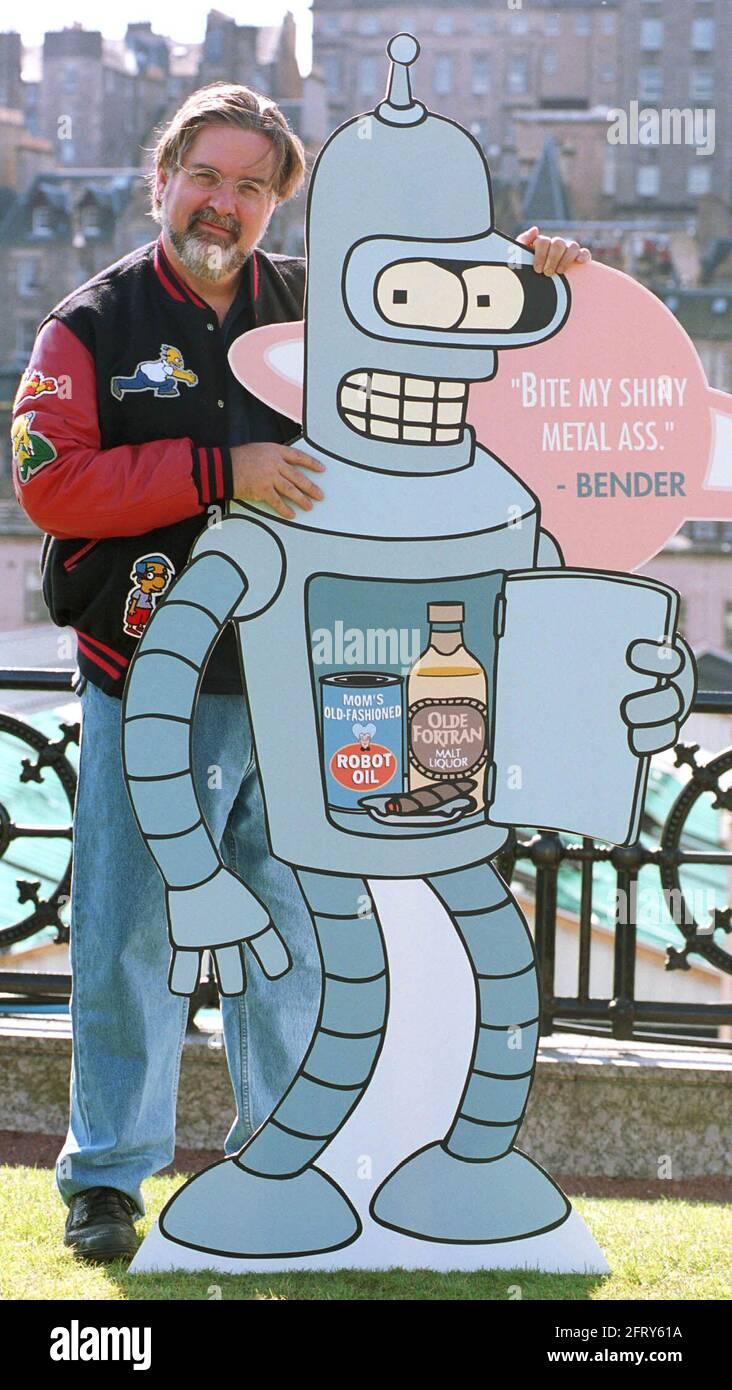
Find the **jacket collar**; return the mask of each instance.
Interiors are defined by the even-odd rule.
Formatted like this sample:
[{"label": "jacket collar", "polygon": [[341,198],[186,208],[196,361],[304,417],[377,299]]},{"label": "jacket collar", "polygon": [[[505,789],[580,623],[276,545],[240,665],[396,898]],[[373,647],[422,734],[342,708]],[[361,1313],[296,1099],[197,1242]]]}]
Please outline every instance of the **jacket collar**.
[{"label": "jacket collar", "polygon": [[[193,291],[174,269],[164,250],[161,234],[154,246],[153,265],[155,273],[164,291],[175,301],[189,304],[208,313],[212,312],[211,306]],[[251,296],[255,309],[256,318],[256,302],[259,294],[260,276],[257,251],[254,251],[244,266],[244,274],[248,277]]]}]

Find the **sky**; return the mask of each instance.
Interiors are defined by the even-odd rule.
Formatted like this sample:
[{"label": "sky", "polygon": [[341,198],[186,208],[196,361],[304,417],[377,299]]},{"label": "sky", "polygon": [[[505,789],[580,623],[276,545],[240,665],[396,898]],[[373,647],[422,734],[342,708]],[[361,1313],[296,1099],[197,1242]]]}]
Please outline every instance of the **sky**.
[{"label": "sky", "polygon": [[237,19],[238,23],[269,25],[278,23],[288,8],[295,16],[298,27],[298,59],[303,72],[309,71],[311,64],[311,44],[312,18],[307,0],[291,0],[283,5],[274,0],[186,0],[182,6],[179,0],[119,0],[105,17],[100,16],[99,0],[34,0],[28,10],[26,19],[19,17],[16,23],[2,23],[2,29],[20,29],[24,45],[33,46],[42,43],[44,31],[61,29],[79,21],[85,28],[100,30],[107,38],[122,38],[128,22],[151,21],[154,31],[187,43],[201,41],[204,37],[206,16],[209,10],[214,8]]}]

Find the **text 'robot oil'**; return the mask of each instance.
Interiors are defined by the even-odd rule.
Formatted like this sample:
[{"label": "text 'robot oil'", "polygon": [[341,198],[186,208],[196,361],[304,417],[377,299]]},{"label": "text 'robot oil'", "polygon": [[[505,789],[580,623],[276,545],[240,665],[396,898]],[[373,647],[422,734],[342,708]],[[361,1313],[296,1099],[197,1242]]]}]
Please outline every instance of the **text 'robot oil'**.
[{"label": "text 'robot oil'", "polygon": [[[540,529],[538,500],[511,470],[478,444],[465,416],[470,383],[494,376],[497,351],[537,343],[560,330],[571,304],[565,279],[534,274],[530,251],[493,230],[490,179],[482,150],[466,131],[412,99],[409,69],[420,51],[416,39],[401,34],[390,41],[389,95],[374,111],[344,124],[325,145],[311,178],[308,207],[304,451],[326,462],[325,500],[288,522],[264,504],[232,502],[223,523],[202,532],[188,565],[154,615],[133,663],[125,698],[124,766],[135,815],[167,885],[173,962],[169,987],[179,994],[194,991],[203,950],[213,950],[222,991],[233,995],[244,988],[244,959],[273,979],[289,970],[289,956],[266,909],[224,865],[197,803],[190,767],[190,727],[201,670],[225,621],[237,628],[272,852],[295,869],[314,921],[324,980],[319,1019],[300,1070],[271,1115],[238,1153],[198,1175],[177,1192],[160,1219],[167,1239],[199,1250],[264,1259],[338,1250],[357,1240],[363,1225],[356,1198],[319,1166],[378,1071],[390,1015],[401,1003],[389,986],[389,950],[368,880],[424,880],[472,974],[472,1056],[450,1125],[383,1173],[369,1203],[368,1220],[428,1242],[472,1245],[534,1236],[566,1221],[570,1204],[546,1172],[514,1147],[536,1065],[539,1007],[534,947],[521,911],[491,862],[505,842],[510,815],[490,817],[506,778],[498,745],[515,718],[511,689],[498,690],[498,656],[535,681],[535,638],[562,585],[580,604],[598,574],[563,570],[558,547]],[[544,767],[537,730],[513,730],[526,740],[525,776],[558,778],[557,767]],[[657,681],[627,667],[624,692],[657,699]],[[569,671],[563,724],[569,740],[582,693]],[[399,924],[414,957],[422,952],[418,909]],[[668,594],[656,585],[657,633],[672,630]],[[433,1083],[415,1060],[414,1095]]]}]

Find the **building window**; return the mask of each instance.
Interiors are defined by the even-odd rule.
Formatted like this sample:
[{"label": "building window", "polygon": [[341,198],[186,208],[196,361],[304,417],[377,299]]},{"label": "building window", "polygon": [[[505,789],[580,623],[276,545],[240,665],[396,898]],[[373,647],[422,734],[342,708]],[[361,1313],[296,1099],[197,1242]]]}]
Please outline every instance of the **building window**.
[{"label": "building window", "polygon": [[713,52],[715,41],[715,20],[710,18],[700,18],[694,20],[692,24],[692,50],[699,52]]},{"label": "building window", "polygon": [[454,25],[453,18],[448,15],[442,15],[435,20],[433,30],[435,34],[443,36],[450,36],[454,31]]},{"label": "building window", "polygon": [[333,96],[340,96],[342,88],[342,61],[340,56],[332,54],[326,56],[324,62],[324,74],[326,86],[329,93]]},{"label": "building window", "polygon": [[658,66],[646,66],[639,69],[639,95],[641,99],[650,100],[658,100],[662,97],[663,83],[663,69]]},{"label": "building window", "polygon": [[529,23],[528,16],[521,13],[514,13],[509,18],[509,29],[512,34],[517,35],[524,35],[528,33],[529,27]]},{"label": "building window", "polygon": [[32,562],[24,564],[24,621],[28,623],[43,622],[48,620],[48,614],[42,592],[42,577],[37,563]]},{"label": "building window", "polygon": [[658,165],[652,164],[638,166],[636,173],[636,194],[641,197],[657,197],[660,190],[660,170]]},{"label": "building window", "polygon": [[616,70],[614,65],[604,65],[601,67],[600,74],[601,80],[608,83],[616,81]]},{"label": "building window", "polygon": [[705,100],[713,100],[715,90],[714,71],[710,68],[692,68],[690,75],[690,85],[689,94],[692,99]]},{"label": "building window", "polygon": [[[717,541],[718,536],[718,524],[716,520],[696,520],[691,523],[692,536],[695,541],[705,543]],[[729,609],[732,609],[732,602],[727,605]]]},{"label": "building window", "polygon": [[75,66],[71,65],[66,65],[63,71],[63,91],[66,93],[75,93],[78,89],[78,72]]},{"label": "building window", "polygon": [[602,17],[601,26],[603,34],[609,36],[615,34],[616,30],[616,16],[611,13],[605,13]]},{"label": "building window", "polygon": [[357,28],[358,33],[363,36],[374,36],[379,34],[380,30],[380,23],[377,16],[363,16],[358,19]]},{"label": "building window", "polygon": [[580,14],[576,16],[575,25],[575,32],[577,36],[586,37],[591,34],[592,27],[591,16]]},{"label": "building window", "polygon": [[18,318],[16,321],[16,350],[18,354],[24,357],[29,357],[34,348],[37,325],[36,319],[26,319]]},{"label": "building window", "polygon": [[724,644],[725,650],[732,651],[732,604],[729,600],[725,602],[724,623]]},{"label": "building window", "polygon": [[546,36],[551,37],[559,36],[561,32],[562,23],[560,14],[550,14],[545,17],[544,30]]},{"label": "building window", "polygon": [[522,95],[528,93],[529,81],[529,63],[527,54],[522,53],[509,55],[506,73],[506,87],[508,95]]},{"label": "building window", "polygon": [[696,159],[689,167],[687,175],[687,190],[689,194],[700,196],[710,192],[712,185],[712,171],[709,160],[705,159]]},{"label": "building window", "polygon": [[61,162],[65,165],[73,165],[75,161],[75,146],[73,140],[67,139],[59,140],[59,145]]},{"label": "building window", "polygon": [[[90,203],[80,210],[80,222],[81,230],[85,237],[97,237],[101,232],[100,213],[99,209],[96,204]],[[293,124],[288,111],[287,115],[291,125]]]},{"label": "building window", "polygon": [[25,257],[17,262],[16,275],[16,284],[18,295],[25,297],[31,296],[39,291],[42,285],[40,272],[41,266],[39,259],[34,257]]},{"label": "building window", "polygon": [[362,95],[368,97],[377,95],[379,75],[376,55],[368,55],[360,58],[359,69],[359,90]]},{"label": "building window", "polygon": [[338,15],[327,15],[322,18],[321,25],[321,32],[325,35],[333,36],[340,34],[341,24],[341,17]]},{"label": "building window", "polygon": [[550,48],[545,51],[542,61],[542,68],[545,75],[552,76],[556,74],[559,66],[558,55],[556,49]]},{"label": "building window", "polygon": [[492,34],[495,30],[494,17],[491,15],[476,15],[473,20],[473,31],[476,35],[483,36]]},{"label": "building window", "polygon": [[641,21],[641,51],[659,51],[663,45],[664,24],[662,19],[650,18]]},{"label": "building window", "polygon": [[52,230],[49,207],[45,204],[39,204],[33,208],[32,219],[32,234],[35,236],[46,236],[50,235]]},{"label": "building window", "polygon": [[434,93],[441,95],[449,94],[452,90],[453,76],[453,63],[451,55],[438,55],[435,59],[433,81]]},{"label": "building window", "polygon": [[617,146],[607,145],[604,154],[602,177],[602,193],[606,196],[614,196],[617,189]]},{"label": "building window", "polygon": [[490,61],[488,55],[478,54],[473,56],[472,75],[472,94],[477,95],[487,95],[490,91]]}]

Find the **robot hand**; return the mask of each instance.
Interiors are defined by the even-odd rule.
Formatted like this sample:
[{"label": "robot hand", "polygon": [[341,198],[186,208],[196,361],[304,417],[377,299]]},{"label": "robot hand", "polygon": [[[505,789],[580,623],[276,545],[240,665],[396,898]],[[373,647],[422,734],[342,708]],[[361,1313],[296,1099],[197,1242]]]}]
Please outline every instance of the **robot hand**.
[{"label": "robot hand", "polygon": [[674,745],[679,736],[680,729],[692,705],[696,687],[696,670],[693,654],[684,639],[677,635],[672,644],[643,640],[632,642],[628,652],[628,661],[633,669],[668,679],[662,687],[628,696],[621,703],[621,713],[629,727],[630,746],[636,754],[652,754]]},{"label": "robot hand", "polygon": [[262,904],[232,872],[222,867],[205,883],[189,889],[168,889],[166,896],[170,939],[173,950],[169,987],[173,994],[192,995],[198,982],[202,950],[212,950],[220,992],[225,995],[242,994],[246,988],[246,971],[243,946],[247,944],[267,978],[273,979],[287,973],[291,967],[291,959],[286,946]]}]

